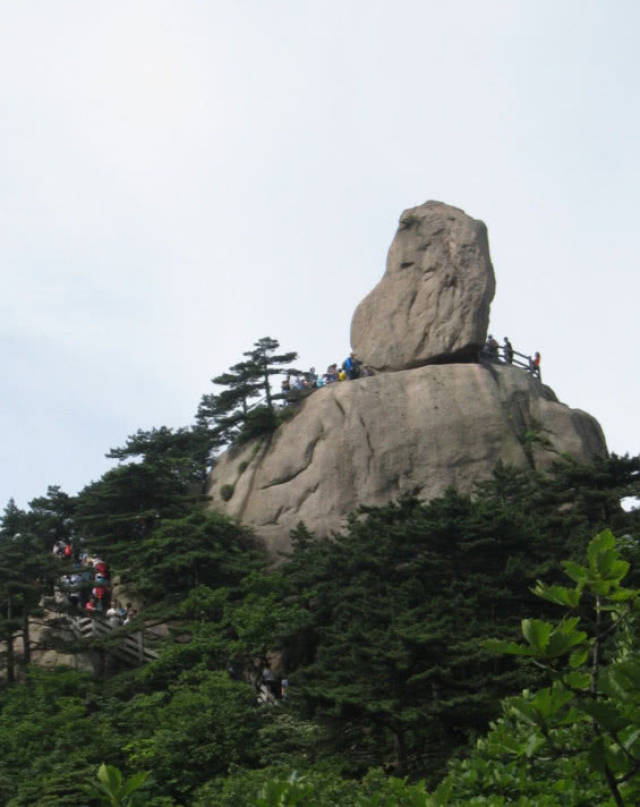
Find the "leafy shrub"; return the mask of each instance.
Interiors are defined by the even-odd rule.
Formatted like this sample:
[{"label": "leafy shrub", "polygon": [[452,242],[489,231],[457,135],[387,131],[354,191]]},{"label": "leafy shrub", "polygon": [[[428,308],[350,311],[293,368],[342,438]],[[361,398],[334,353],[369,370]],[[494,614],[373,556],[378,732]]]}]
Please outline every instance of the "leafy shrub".
[{"label": "leafy shrub", "polygon": [[220,492],[221,497],[225,502],[229,501],[232,497],[234,492],[234,485],[226,484],[221,487]]}]

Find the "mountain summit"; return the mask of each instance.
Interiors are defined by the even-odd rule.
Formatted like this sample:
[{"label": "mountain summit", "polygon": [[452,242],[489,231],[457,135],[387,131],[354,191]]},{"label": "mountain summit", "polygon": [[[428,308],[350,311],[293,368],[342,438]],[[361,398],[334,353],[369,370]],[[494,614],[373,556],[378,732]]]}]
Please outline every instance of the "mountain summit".
[{"label": "mountain summit", "polygon": [[224,453],[210,474],[207,488],[212,507],[253,525],[272,553],[289,548],[289,533],[301,520],[317,535],[341,528],[347,515],[362,505],[381,505],[414,490],[424,500],[443,494],[450,485],[468,493],[476,482],[489,476],[498,461],[518,467],[545,470],[562,453],[585,463],[608,452],[599,423],[588,413],[565,406],[531,369],[483,353],[495,284],[485,225],[456,208],[432,201],[403,212],[382,280],[356,308],[350,330],[355,356],[374,371],[373,375],[324,386],[296,405],[300,410],[270,436]]}]

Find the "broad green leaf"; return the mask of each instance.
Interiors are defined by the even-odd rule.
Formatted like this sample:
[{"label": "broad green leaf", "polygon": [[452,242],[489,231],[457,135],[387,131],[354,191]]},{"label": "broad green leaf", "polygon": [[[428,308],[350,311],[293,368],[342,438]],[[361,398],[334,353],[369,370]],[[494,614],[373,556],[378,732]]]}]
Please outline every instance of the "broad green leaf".
[{"label": "broad green leaf", "polygon": [[524,619],[521,623],[523,635],[531,647],[541,653],[545,652],[553,626],[549,623],[538,619]]},{"label": "broad green leaf", "polygon": [[584,647],[576,650],[571,654],[569,661],[570,665],[574,670],[582,666],[587,660],[589,652],[589,647]]},{"label": "broad green leaf", "polygon": [[581,596],[581,589],[577,588],[569,588],[557,585],[547,586],[540,581],[536,581],[536,586],[531,589],[532,593],[541,598],[553,603],[571,608],[576,608],[579,604]]},{"label": "broad green leaf", "polygon": [[638,596],[639,593],[637,589],[620,588],[613,592],[609,595],[611,600],[615,602],[622,602],[627,601],[634,598]]},{"label": "broad green leaf", "polygon": [[580,586],[582,586],[586,584],[589,578],[589,571],[584,567],[571,561],[566,561],[562,564],[566,574]]},{"label": "broad green leaf", "polygon": [[529,759],[533,756],[545,745],[546,741],[545,737],[539,734],[531,734],[528,739],[525,746],[525,754]]},{"label": "broad green leaf", "polygon": [[579,617],[574,617],[566,619],[555,628],[552,631],[547,644],[545,655],[550,658],[559,656],[568,652],[571,648],[576,646],[585,642],[587,638],[587,634],[583,631],[575,630],[579,622]]},{"label": "broad green leaf", "polygon": [[148,772],[143,771],[134,774],[126,779],[122,791],[122,797],[128,797],[142,786],[149,776]]},{"label": "broad green leaf", "polygon": [[587,556],[590,567],[595,572],[598,567],[598,555],[615,549],[615,538],[610,529],[605,529],[596,535],[589,543],[587,549]]},{"label": "broad green leaf", "polygon": [[568,686],[575,690],[587,691],[590,687],[591,683],[591,678],[589,673],[578,671],[580,670],[575,670],[563,675],[567,685]]},{"label": "broad green leaf", "polygon": [[487,639],[482,644],[488,652],[499,654],[505,654],[527,656],[529,657],[538,655],[537,651],[525,646],[503,640],[491,639]]},{"label": "broad green leaf", "polygon": [[609,578],[612,577],[612,571],[616,563],[617,553],[613,550],[608,550],[606,551],[602,551],[597,553],[594,558],[596,567],[595,571],[605,578]]}]

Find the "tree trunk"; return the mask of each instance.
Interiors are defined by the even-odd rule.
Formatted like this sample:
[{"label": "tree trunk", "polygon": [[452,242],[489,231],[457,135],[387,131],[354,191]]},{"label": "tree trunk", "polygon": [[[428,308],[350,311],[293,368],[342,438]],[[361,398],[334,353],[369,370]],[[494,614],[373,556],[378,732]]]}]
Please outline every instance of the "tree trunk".
[{"label": "tree trunk", "polygon": [[407,755],[404,731],[400,728],[390,727],[394,738],[394,743],[396,758],[396,772],[400,775],[405,775],[407,768]]}]

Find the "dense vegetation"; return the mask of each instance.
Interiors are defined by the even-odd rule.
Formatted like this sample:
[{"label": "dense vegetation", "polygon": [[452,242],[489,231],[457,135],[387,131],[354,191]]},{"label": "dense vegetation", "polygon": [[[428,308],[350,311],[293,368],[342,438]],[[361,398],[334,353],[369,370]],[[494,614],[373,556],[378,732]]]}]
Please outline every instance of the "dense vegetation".
[{"label": "dense vegetation", "polygon": [[[248,529],[204,508],[199,490],[213,448],[246,428],[247,401],[260,383],[271,407],[270,371],[295,359],[295,354],[275,354],[277,343],[260,340],[246,360],[215,380],[231,390],[223,401],[204,397],[194,428],[140,431],[110,455],[121,463],[74,498],[53,487],[23,511],[9,501],[0,527],[0,629],[5,640],[6,683],[0,689],[0,802],[8,807],[143,804],[152,807],[200,807],[292,804],[335,805],[535,804],[539,805],[636,804],[640,729],[640,669],[634,608],[640,580],[637,511],[624,512],[619,499],[639,492],[640,458],[612,457],[587,467],[560,457],[552,474],[501,467],[469,497],[453,490],[426,505],[411,497],[353,514],[343,532],[321,540],[299,525],[290,557],[274,568]],[[63,563],[51,556],[52,541],[73,535],[103,553],[143,608],[140,620],[169,626],[156,661],[99,678],[70,669],[41,670],[30,663],[30,633]],[[286,699],[258,705],[255,691],[267,664],[289,681]],[[623,538],[615,545],[607,527]],[[557,624],[559,608],[568,614]]]}]

